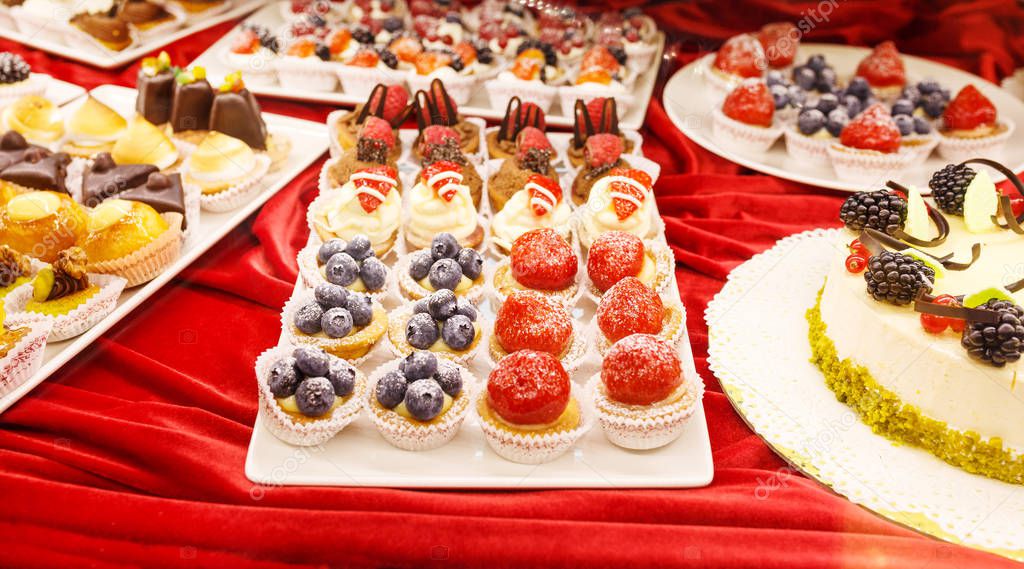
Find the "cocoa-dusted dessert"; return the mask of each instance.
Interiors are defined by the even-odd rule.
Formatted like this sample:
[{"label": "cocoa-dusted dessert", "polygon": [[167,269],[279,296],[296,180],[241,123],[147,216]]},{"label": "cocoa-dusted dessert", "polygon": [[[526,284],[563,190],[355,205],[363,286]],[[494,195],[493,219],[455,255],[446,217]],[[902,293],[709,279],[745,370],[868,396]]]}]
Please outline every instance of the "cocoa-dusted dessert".
[{"label": "cocoa-dusted dessert", "polygon": [[[356,145],[342,154],[340,158],[329,166],[328,174],[332,187],[340,186],[350,179],[353,173],[370,168],[385,165],[397,170],[397,153],[393,150],[400,145],[390,122],[372,115],[365,118],[361,126]],[[401,192],[402,186],[400,178],[396,189]]]},{"label": "cocoa-dusted dessert", "polygon": [[350,150],[358,144],[363,127],[368,118],[373,117],[383,120],[390,125],[396,142],[389,150],[391,160],[397,160],[401,152],[401,143],[398,137],[397,129],[407,116],[409,111],[408,100],[408,92],[400,85],[387,86],[382,84],[377,84],[373,89],[366,103],[357,106],[350,112],[342,114],[335,125],[335,135],[342,150]]},{"label": "cocoa-dusted dessert", "polygon": [[588,138],[584,146],[584,160],[581,169],[574,180],[572,186],[573,201],[577,205],[581,205],[587,201],[595,182],[604,177],[614,168],[628,168],[629,166],[622,157],[624,149],[621,138],[615,135],[602,133],[593,135]]},{"label": "cocoa-dusted dessert", "polygon": [[172,66],[169,55],[163,51],[156,57],[148,57],[143,59],[137,78],[137,92],[136,111],[149,122],[155,125],[163,125],[169,121],[172,108],[175,77],[175,70]]},{"label": "cocoa-dusted dessert", "polygon": [[162,5],[158,3],[145,0],[124,0],[118,10],[118,17],[138,29],[144,31],[174,20],[175,16]]},{"label": "cocoa-dusted dessert", "polygon": [[489,178],[488,191],[493,212],[499,212],[514,194],[525,187],[533,175],[538,174],[554,180],[558,180],[557,172],[551,163],[554,153],[551,143],[540,129],[528,125],[517,134],[515,147],[516,151],[514,157],[505,159],[498,171]]},{"label": "cocoa-dusted dessert", "polygon": [[528,126],[536,128],[542,131],[546,129],[545,113],[534,103],[522,103],[518,96],[513,96],[509,101],[505,114],[498,129],[487,133],[485,137],[488,150],[488,156],[492,159],[510,158],[516,155],[516,140],[519,133],[522,129]]},{"label": "cocoa-dusted dessert", "polygon": [[430,93],[421,90],[416,92],[412,108],[412,112],[416,119],[420,134],[417,138],[413,152],[417,159],[424,158],[420,152],[420,144],[424,131],[430,126],[447,126],[459,134],[459,145],[463,153],[472,154],[479,151],[480,139],[479,126],[467,120],[459,114],[455,102],[447,92],[440,79],[435,79],[430,83]]},{"label": "cocoa-dusted dessert", "polygon": [[7,131],[0,139],[0,173],[12,165],[21,162],[28,151],[38,152],[48,154],[48,150],[40,146],[29,144],[21,134],[15,131]]},{"label": "cocoa-dusted dessert", "polygon": [[623,152],[628,153],[633,151],[633,142],[625,137],[619,129],[616,103],[614,98],[595,98],[584,104],[582,100],[577,100],[574,109],[574,118],[573,137],[567,151],[569,161],[573,167],[580,167],[584,162],[584,146],[588,138],[595,134],[612,134],[617,136],[622,140]]},{"label": "cocoa-dusted dessert", "polygon": [[67,167],[71,160],[69,155],[63,152],[54,154],[42,149],[31,148],[23,154],[22,161],[11,165],[0,173],[0,180],[18,186],[20,190],[44,190],[68,193],[66,185]]},{"label": "cocoa-dusted dessert", "polygon": [[70,20],[71,25],[91,36],[106,48],[115,51],[121,51],[129,47],[134,42],[127,22],[119,18],[116,14],[116,7],[112,5],[108,11],[94,13],[86,12],[75,14]]},{"label": "cocoa-dusted dessert", "polygon": [[469,188],[474,207],[479,209],[482,199],[483,181],[475,167],[465,155],[459,145],[459,133],[450,127],[435,125],[425,127],[415,149],[421,155],[424,171],[431,165],[442,161],[456,164],[460,167],[461,183]]},{"label": "cocoa-dusted dessert", "polygon": [[205,67],[197,66],[191,69],[180,71],[176,74],[170,118],[170,124],[175,137],[192,144],[198,144],[210,128],[210,118],[214,97],[214,91],[206,77]]}]

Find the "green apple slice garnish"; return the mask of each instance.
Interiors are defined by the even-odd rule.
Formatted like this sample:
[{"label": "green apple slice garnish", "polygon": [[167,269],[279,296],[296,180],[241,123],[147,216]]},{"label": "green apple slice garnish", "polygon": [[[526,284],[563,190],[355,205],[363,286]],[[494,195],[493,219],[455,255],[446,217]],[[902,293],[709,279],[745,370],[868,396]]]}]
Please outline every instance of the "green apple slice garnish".
[{"label": "green apple slice garnish", "polygon": [[926,266],[932,269],[935,273],[936,280],[945,276],[945,269],[939,260],[932,256],[918,249],[911,247],[909,247],[898,252],[921,262]]},{"label": "green apple slice garnish", "polygon": [[1008,301],[1013,303],[1017,302],[1009,290],[1000,286],[989,287],[964,296],[963,306],[970,308],[976,308],[993,299]]},{"label": "green apple slice garnish", "polygon": [[928,210],[919,190],[914,186],[907,186],[907,196],[908,208],[906,221],[904,227],[904,232],[913,237],[926,242],[932,238],[931,221],[928,214]]},{"label": "green apple slice garnish", "polygon": [[996,215],[999,205],[999,194],[987,171],[980,169],[969,184],[964,197],[964,220],[968,230],[973,233],[984,233],[992,230],[995,225],[992,220],[992,216]]}]

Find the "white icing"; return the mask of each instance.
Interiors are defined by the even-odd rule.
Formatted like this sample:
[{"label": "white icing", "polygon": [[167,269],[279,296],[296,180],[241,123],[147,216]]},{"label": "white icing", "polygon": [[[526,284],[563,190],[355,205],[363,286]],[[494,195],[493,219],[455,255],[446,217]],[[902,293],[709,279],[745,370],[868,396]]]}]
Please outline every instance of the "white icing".
[{"label": "white icing", "polygon": [[[447,189],[454,189],[455,193],[449,202],[434,192],[433,187],[420,181],[411,189],[409,197],[410,220],[407,225],[408,230],[423,241],[430,241],[437,233],[446,232],[452,233],[458,240],[465,240],[478,228],[477,212],[467,185],[447,183],[442,189],[441,194]],[[435,175],[432,179],[439,177]]]},{"label": "white icing", "polygon": [[[336,190],[331,190],[320,209],[314,215],[315,223],[327,231],[343,239],[349,239],[358,234],[365,234],[374,246],[387,242],[394,236],[401,220],[401,197],[397,191],[392,190],[385,196],[375,189],[364,187],[360,188],[351,180]],[[382,201],[372,213],[366,213],[357,197],[362,194],[373,195]]]},{"label": "white icing", "polygon": [[[630,233],[644,239],[651,233],[654,221],[651,195],[647,188],[632,178],[621,176],[605,176],[594,183],[581,217],[584,229],[581,238],[586,246],[604,232],[616,230]],[[614,197],[627,199],[638,205],[638,209],[623,221],[619,219],[613,204]],[[645,197],[642,201],[611,189],[612,182],[624,183],[640,190]]]},{"label": "white icing", "polygon": [[[548,228],[553,229],[567,238],[571,227],[571,209],[566,201],[562,200],[545,214],[538,217],[531,206],[535,198],[531,199],[529,188],[536,184],[528,184],[524,188],[514,193],[501,210],[494,216],[491,227],[495,242],[506,249],[511,248],[512,242],[524,233],[531,230],[542,228]],[[544,202],[546,208],[557,201],[546,189],[536,186],[551,198],[551,203]]]}]

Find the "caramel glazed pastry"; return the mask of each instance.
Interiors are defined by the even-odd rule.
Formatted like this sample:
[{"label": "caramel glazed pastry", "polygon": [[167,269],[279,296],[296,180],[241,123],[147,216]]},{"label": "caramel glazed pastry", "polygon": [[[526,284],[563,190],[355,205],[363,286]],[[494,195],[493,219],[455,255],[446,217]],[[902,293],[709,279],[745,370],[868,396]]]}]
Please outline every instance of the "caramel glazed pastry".
[{"label": "caramel glazed pastry", "polygon": [[[373,89],[366,103],[358,105],[350,112],[346,113],[339,118],[336,125],[337,135],[342,149],[348,151],[354,147],[358,148],[360,141],[360,136],[367,118],[374,117],[384,120],[390,125],[396,142],[388,150],[388,158],[392,167],[401,154],[401,144],[398,140],[398,128],[408,116],[411,110],[409,105],[389,121],[386,116],[386,106],[388,102],[388,87],[382,84],[377,84]],[[353,171],[384,163],[382,162],[356,166]]]},{"label": "caramel glazed pastry", "polygon": [[573,167],[578,168],[585,162],[583,153],[586,140],[591,135],[600,133],[613,134],[620,137],[623,143],[624,153],[630,153],[633,149],[633,142],[625,137],[619,129],[616,103],[614,98],[592,99],[588,105],[578,98],[575,102],[573,136],[567,152],[569,161]]},{"label": "caramel glazed pastry", "polygon": [[485,137],[488,150],[488,156],[492,159],[505,159],[513,157],[516,152],[516,137],[523,128],[530,126],[545,131],[545,120],[544,113],[535,105],[523,105],[518,96],[513,96],[508,103],[505,114],[498,129],[488,132]]},{"label": "caramel glazed pastry", "polygon": [[414,144],[413,153],[416,158],[422,159],[423,157],[419,150],[424,131],[428,126],[437,125],[449,127],[459,135],[459,146],[464,154],[473,154],[479,152],[480,137],[479,126],[466,120],[458,112],[457,106],[445,89],[440,79],[434,79],[431,84],[429,93],[420,90],[415,94],[412,106],[412,113],[416,119],[420,133]]},{"label": "caramel glazed pastry", "polygon": [[134,42],[127,22],[117,14],[117,4],[111,0],[104,10],[92,11],[87,4],[85,11],[75,14],[70,20],[71,25],[92,37],[104,47],[113,51],[121,51],[127,48]]}]

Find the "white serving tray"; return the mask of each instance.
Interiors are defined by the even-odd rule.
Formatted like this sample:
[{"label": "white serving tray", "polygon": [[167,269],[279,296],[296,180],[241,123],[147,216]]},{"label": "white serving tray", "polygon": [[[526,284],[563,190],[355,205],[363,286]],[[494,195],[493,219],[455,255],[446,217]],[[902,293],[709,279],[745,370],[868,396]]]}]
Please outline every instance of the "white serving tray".
[{"label": "white serving tray", "polygon": [[[164,272],[151,282],[127,291],[120,297],[117,308],[97,325],[81,336],[67,341],[51,343],[46,346],[43,363],[40,370],[26,382],[0,398],[0,412],[4,411],[70,360],[152,295],[210,248],[322,155],[327,149],[326,129],[322,124],[273,114],[263,113],[269,130],[290,137],[292,147],[287,163],[281,170],[267,176],[264,190],[250,202],[237,210],[224,213],[201,212],[200,223],[197,230],[183,249],[181,257]],[[132,116],[137,92],[133,89],[105,84],[92,90],[92,95],[123,115]]]},{"label": "white serving tray", "polygon": [[[711,94],[705,83],[703,61],[715,55],[709,54],[677,71],[667,83],[663,92],[663,103],[669,118],[691,140],[709,151],[746,167],[771,175],[798,182],[835,190],[854,191],[877,188],[874,180],[855,183],[838,180],[831,166],[810,164],[789,157],[782,138],[764,155],[746,154],[723,148],[713,139],[711,112],[714,104],[720,104],[719,98]],[[1016,172],[1024,168],[1024,102],[1005,90],[977,76],[943,64],[904,54],[903,58],[908,78],[915,81],[927,78],[936,79],[955,94],[964,85],[972,83],[994,103],[1000,115],[1011,119],[1019,126],[1008,142],[1003,157],[988,156],[1003,161]],[[809,55],[819,53],[825,55],[827,62],[834,67],[841,80],[849,79],[861,59],[871,51],[867,48],[827,44],[801,44],[796,61],[803,62]],[[926,188],[931,175],[948,163],[934,151],[924,164],[892,174],[906,183]],[[1004,179],[1000,174],[995,181]]]},{"label": "white serving tray", "polygon": [[22,33],[8,25],[0,24],[0,36],[17,42],[21,44],[96,67],[107,69],[119,67],[130,63],[154,51],[178,40],[221,23],[240,17],[262,6],[268,0],[235,0],[234,5],[226,11],[207,17],[161,36],[134,45],[121,52],[73,49],[64,43],[40,39],[32,35]]},{"label": "white serving tray", "polygon": [[[638,129],[642,126],[657,77],[665,41],[664,33],[658,33],[658,47],[653,61],[657,64],[639,75],[633,89],[635,102],[620,120],[620,128]],[[365,102],[366,98],[348,95],[338,90],[330,92],[309,91],[294,87],[286,87],[275,84],[268,86],[248,86],[254,93],[272,97],[351,106]],[[201,54],[191,65],[203,65],[211,77],[222,77],[230,72],[221,59],[222,52],[228,48],[238,28],[236,27]],[[468,104],[459,106],[460,114],[501,121],[506,108],[496,109],[491,107],[486,91],[482,86],[474,94]],[[244,23],[259,23],[274,31],[281,29],[286,25],[276,1],[252,14]],[[572,110],[567,113],[556,102],[546,117],[548,126],[572,127],[573,123]]]}]

